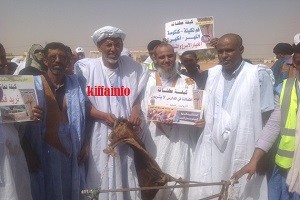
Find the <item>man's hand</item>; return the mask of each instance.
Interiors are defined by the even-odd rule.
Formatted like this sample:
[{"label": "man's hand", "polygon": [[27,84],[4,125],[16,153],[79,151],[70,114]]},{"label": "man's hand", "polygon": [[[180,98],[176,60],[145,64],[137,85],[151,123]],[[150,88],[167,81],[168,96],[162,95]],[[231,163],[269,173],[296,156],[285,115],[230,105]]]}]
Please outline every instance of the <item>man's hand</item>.
[{"label": "man's hand", "polygon": [[117,119],[115,115],[111,113],[108,113],[97,110],[94,106],[90,105],[88,105],[87,108],[89,116],[95,118],[99,120],[101,120],[109,126],[111,126],[112,127],[116,119]]},{"label": "man's hand", "polygon": [[141,124],[141,120],[139,114],[134,112],[133,111],[128,119],[129,122],[131,123],[135,126],[139,126]]},{"label": "man's hand", "polygon": [[78,166],[79,165],[83,164],[88,160],[89,156],[90,145],[88,144],[84,144],[81,149],[79,154],[77,158],[78,162]]},{"label": "man's hand", "polygon": [[112,127],[116,119],[117,119],[115,115],[111,113],[105,113],[104,121],[108,126]]},{"label": "man's hand", "polygon": [[233,177],[232,175],[231,179],[235,179],[236,180],[240,179],[243,175],[248,174],[247,179],[248,180],[250,180],[252,176],[256,171],[256,167],[257,163],[253,162],[250,161],[250,162],[240,169],[240,170],[233,174]]},{"label": "man's hand", "polygon": [[215,48],[216,48],[217,42],[218,42],[218,38],[212,38],[209,43],[209,45]]},{"label": "man's hand", "polygon": [[251,159],[248,164],[247,164],[234,174],[231,178],[237,180],[243,176],[244,174],[248,173],[247,180],[250,180],[253,174],[256,173],[257,168],[257,164],[258,162],[263,156],[266,152],[261,149],[257,148],[254,151],[254,152]]},{"label": "man's hand", "polygon": [[37,121],[41,120],[43,115],[43,111],[41,107],[39,105],[35,105],[32,107],[33,117],[33,121]]},{"label": "man's hand", "polygon": [[205,120],[203,119],[199,119],[201,120],[196,121],[194,125],[195,126],[197,127],[202,128],[205,126]]},{"label": "man's hand", "polygon": [[141,109],[141,104],[139,100],[135,100],[137,101],[133,103],[135,104],[133,105],[131,113],[128,119],[130,123],[131,123],[135,126],[139,126],[141,123],[140,115]]}]

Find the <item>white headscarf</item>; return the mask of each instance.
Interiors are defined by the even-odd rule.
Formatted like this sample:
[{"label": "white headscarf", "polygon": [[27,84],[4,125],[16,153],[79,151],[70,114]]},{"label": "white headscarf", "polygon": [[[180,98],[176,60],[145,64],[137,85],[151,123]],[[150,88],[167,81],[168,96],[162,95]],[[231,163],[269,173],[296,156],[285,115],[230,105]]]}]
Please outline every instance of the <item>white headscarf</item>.
[{"label": "white headscarf", "polygon": [[96,46],[101,40],[108,38],[121,38],[123,42],[125,40],[126,34],[120,29],[115,27],[109,26],[105,26],[95,31],[92,36],[91,36]]},{"label": "white headscarf", "polygon": [[43,54],[36,54],[37,51],[43,51],[44,48],[41,45],[37,44],[33,44],[29,50],[27,55],[26,60],[25,67],[32,67],[36,68],[41,71],[44,71],[45,69],[43,62]]}]

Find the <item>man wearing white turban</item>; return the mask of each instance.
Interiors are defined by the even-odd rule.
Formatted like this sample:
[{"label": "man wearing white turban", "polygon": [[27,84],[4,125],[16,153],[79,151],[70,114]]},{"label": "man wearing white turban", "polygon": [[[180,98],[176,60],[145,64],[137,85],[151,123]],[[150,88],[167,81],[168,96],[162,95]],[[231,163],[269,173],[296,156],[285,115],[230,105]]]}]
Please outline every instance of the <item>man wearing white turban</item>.
[{"label": "man wearing white turban", "polygon": [[[86,58],[78,61],[75,65],[75,71],[79,78],[84,89],[86,89],[88,98],[91,104],[90,115],[95,118],[90,144],[90,154],[87,178],[87,184],[88,188],[114,189],[119,188],[138,187],[138,182],[133,157],[133,151],[126,145],[122,145],[116,149],[118,156],[113,158],[102,152],[108,145],[109,141],[108,135],[112,130],[112,126],[115,120],[119,117],[129,118],[127,119],[135,125],[140,125],[140,96],[146,85],[148,74],[145,68],[140,65],[127,56],[120,56],[123,49],[123,42],[125,38],[125,33],[117,27],[106,26],[94,32],[92,37],[94,42],[98,49],[103,55],[99,58],[92,59]],[[140,199],[140,192],[125,192],[123,193],[101,193],[98,199],[116,199],[120,200],[127,199]]]}]

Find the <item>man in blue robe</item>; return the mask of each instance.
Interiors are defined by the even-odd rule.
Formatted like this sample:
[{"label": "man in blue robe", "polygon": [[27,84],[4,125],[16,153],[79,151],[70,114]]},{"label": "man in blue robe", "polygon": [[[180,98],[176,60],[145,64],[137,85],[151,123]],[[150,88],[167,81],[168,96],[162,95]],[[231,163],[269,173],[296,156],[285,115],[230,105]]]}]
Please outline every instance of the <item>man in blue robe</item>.
[{"label": "man in blue robe", "polygon": [[44,49],[45,58],[44,63],[48,68],[46,73],[40,76],[35,76],[35,82],[39,104],[42,107],[44,115],[39,124],[33,124],[30,126],[31,134],[27,136],[36,155],[29,158],[29,166],[31,166],[31,182],[33,199],[44,200],[42,199],[53,200],[77,200],[82,199],[80,192],[84,187],[85,183],[85,173],[84,164],[87,158],[89,146],[89,137],[84,134],[85,120],[85,98],[75,75],[65,75],[65,70],[70,60],[71,53],[68,47],[61,43],[54,42],[46,45]]}]

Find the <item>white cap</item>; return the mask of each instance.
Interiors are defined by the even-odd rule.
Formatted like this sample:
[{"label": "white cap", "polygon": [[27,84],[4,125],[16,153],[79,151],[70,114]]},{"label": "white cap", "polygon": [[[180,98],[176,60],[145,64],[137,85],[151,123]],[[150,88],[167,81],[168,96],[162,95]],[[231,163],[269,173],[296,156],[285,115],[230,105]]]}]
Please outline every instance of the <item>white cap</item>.
[{"label": "white cap", "polygon": [[110,37],[113,38],[121,38],[123,42],[125,40],[126,34],[120,29],[115,27],[109,26],[105,26],[95,31],[91,37],[92,37],[95,44],[96,46],[97,44],[97,43],[105,39]]},{"label": "white cap", "polygon": [[84,53],[84,49],[82,47],[78,47],[74,50],[78,53]]},{"label": "white cap", "polygon": [[296,45],[300,43],[300,33],[299,33],[295,35],[294,38],[294,44]]}]

